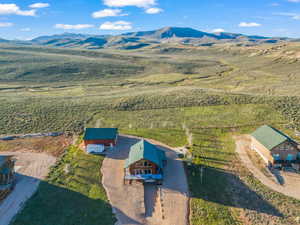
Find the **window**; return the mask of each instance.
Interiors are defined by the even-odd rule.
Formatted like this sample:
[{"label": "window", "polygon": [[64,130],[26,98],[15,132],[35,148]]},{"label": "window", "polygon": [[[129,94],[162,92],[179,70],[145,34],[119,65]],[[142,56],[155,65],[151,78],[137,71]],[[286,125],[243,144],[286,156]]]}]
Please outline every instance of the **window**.
[{"label": "window", "polygon": [[139,175],[143,174],[143,171],[139,169],[135,169],[134,171],[135,175]]},{"label": "window", "polygon": [[136,166],[143,166],[143,161],[140,161],[136,163]]},{"label": "window", "polygon": [[151,164],[147,161],[144,162],[144,167],[151,167]]},{"label": "window", "polygon": [[152,174],[152,171],[147,169],[148,170],[144,170],[144,174]]},{"label": "window", "polygon": [[139,169],[135,169],[134,172],[135,175],[152,174],[152,171],[149,169],[143,170]]},{"label": "window", "polygon": [[280,160],[280,155],[278,154],[273,154],[274,161],[275,160]]}]

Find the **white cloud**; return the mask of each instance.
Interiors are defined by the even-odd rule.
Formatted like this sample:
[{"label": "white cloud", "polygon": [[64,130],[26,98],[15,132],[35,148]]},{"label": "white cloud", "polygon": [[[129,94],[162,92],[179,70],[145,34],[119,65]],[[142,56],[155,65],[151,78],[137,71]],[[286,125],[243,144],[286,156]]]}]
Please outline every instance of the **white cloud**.
[{"label": "white cloud", "polygon": [[50,4],[48,3],[36,3],[32,4],[28,7],[33,8],[45,8],[50,6]]},{"label": "white cloud", "polygon": [[284,12],[280,13],[276,13],[273,15],[284,16],[289,17],[295,20],[300,20],[300,14],[292,13],[287,13]]},{"label": "white cloud", "polygon": [[105,9],[103,10],[94,12],[93,14],[92,12],[92,17],[95,18],[113,17],[120,16],[125,16],[129,14],[124,14],[120,13],[123,11],[120,9]]},{"label": "white cloud", "polygon": [[0,22],[0,28],[3,27],[9,27],[13,26],[13,23],[7,22]]},{"label": "white cloud", "polygon": [[22,28],[21,31],[26,32],[32,31],[31,30],[31,28]]},{"label": "white cloud", "polygon": [[261,26],[261,24],[253,22],[241,22],[239,25],[239,27],[257,27]]},{"label": "white cloud", "polygon": [[211,31],[214,33],[218,33],[225,32],[225,30],[221,28],[218,28]]},{"label": "white cloud", "polygon": [[0,4],[0,15],[13,15],[30,16],[35,16],[36,10],[32,9],[33,10],[22,10],[15,4]]},{"label": "white cloud", "polygon": [[163,12],[163,9],[159,8],[148,8],[148,10],[147,8],[145,12],[148,14],[157,14]]},{"label": "white cloud", "polygon": [[143,8],[147,8],[150,7],[154,5],[156,5],[156,0],[103,0],[104,4],[110,7],[117,7],[134,6]]},{"label": "white cloud", "polygon": [[77,30],[91,28],[95,26],[91,24],[77,24],[73,25],[67,24],[56,24],[54,27],[58,29],[64,29],[68,30],[72,29]]},{"label": "white cloud", "polygon": [[300,0],[288,0],[288,2],[299,3],[300,3]]},{"label": "white cloud", "polygon": [[104,30],[128,30],[132,29],[132,24],[130,22],[124,21],[117,21],[115,22],[106,22],[102,24],[99,28],[99,29]]}]

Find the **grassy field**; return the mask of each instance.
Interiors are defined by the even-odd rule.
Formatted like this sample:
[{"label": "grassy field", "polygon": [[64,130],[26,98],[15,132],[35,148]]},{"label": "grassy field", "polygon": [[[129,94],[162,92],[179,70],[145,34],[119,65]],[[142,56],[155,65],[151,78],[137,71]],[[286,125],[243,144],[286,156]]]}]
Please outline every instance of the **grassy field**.
[{"label": "grassy field", "polygon": [[112,213],[112,209],[109,203],[104,189],[101,184],[101,177],[100,170],[103,157],[99,156],[88,155],[76,147],[70,146],[66,153],[58,163],[51,171],[47,180],[41,182],[37,192],[26,204],[20,215],[19,213],[12,225],[63,225],[109,225],[113,225],[116,221]]},{"label": "grassy field", "polygon": [[[242,48],[219,45],[215,47],[179,48],[165,44],[157,49],[150,49],[130,51],[66,49],[26,46],[0,45],[0,129],[0,134],[46,131],[68,131],[80,133],[88,119],[98,111],[111,109],[134,110],[182,107],[239,104],[276,104],[276,108],[285,114],[292,123],[300,126],[300,102],[299,97],[284,97],[281,95],[292,96],[299,96],[298,85],[299,61],[291,61],[290,56],[279,57],[278,54],[284,54],[284,49],[297,49],[297,45],[288,45],[280,50],[269,49],[270,45],[265,47],[269,53],[263,53],[264,48]],[[203,119],[202,124],[210,124]],[[222,120],[227,121],[228,117]]]}]

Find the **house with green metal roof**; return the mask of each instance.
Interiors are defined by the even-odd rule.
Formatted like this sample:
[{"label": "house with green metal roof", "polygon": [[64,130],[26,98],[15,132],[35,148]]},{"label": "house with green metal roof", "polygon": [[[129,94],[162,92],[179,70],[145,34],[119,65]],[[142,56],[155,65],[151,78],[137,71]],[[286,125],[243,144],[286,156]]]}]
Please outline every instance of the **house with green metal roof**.
[{"label": "house with green metal roof", "polygon": [[273,127],[266,125],[260,127],[255,131],[251,135],[251,149],[255,150],[262,158],[266,163],[270,165],[279,164],[289,164],[298,162],[299,156],[299,152],[298,143],[290,137],[282,132]]},{"label": "house with green metal roof", "polygon": [[165,152],[149,142],[143,139],[137,143],[131,146],[128,158],[126,159],[124,169],[125,172],[124,181],[130,181],[135,180],[145,182],[161,182],[163,178],[163,169],[166,163],[166,157]]},{"label": "house with green metal roof", "polygon": [[83,139],[85,147],[88,148],[88,145],[110,146],[112,147],[116,145],[117,141],[118,133],[118,129],[116,128],[86,128],[85,130]]}]

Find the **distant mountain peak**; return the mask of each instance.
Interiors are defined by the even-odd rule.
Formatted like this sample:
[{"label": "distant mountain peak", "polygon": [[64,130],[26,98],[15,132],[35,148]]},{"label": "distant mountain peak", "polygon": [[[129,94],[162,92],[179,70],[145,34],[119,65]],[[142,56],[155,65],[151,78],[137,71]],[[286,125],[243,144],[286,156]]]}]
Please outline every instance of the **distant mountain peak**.
[{"label": "distant mountain peak", "polygon": [[[275,38],[253,35],[247,35],[236,33],[223,32],[215,33],[204,32],[190,27],[179,27],[168,26],[155,30],[131,32],[113,36],[111,35],[98,35],[74,33],[64,32],[66,33],[38,37],[30,41],[20,43],[62,47],[71,47],[92,49],[105,48],[128,49],[136,49],[148,46],[167,43],[165,42],[176,44],[196,46],[211,46],[220,43],[235,43],[239,45],[251,46],[263,43],[267,43],[271,44],[279,42],[293,40],[286,38]],[[0,43],[11,42],[0,38]]]}]

